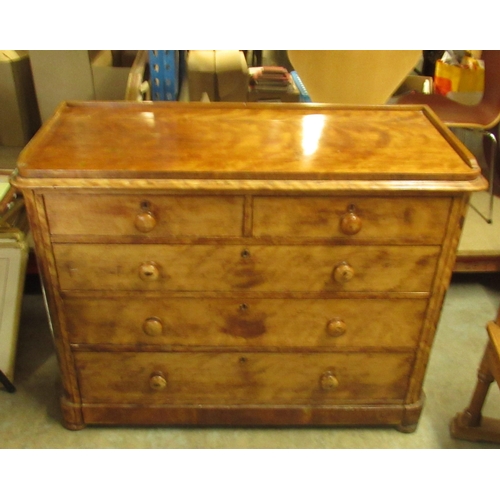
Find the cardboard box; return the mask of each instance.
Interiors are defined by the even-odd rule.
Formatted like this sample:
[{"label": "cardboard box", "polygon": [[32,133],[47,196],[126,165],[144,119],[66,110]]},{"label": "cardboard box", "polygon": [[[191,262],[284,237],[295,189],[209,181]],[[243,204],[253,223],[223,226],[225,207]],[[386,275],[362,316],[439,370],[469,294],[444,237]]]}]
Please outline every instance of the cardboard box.
[{"label": "cardboard box", "polygon": [[120,67],[114,66],[115,62],[113,51],[63,50],[31,50],[29,52],[37,98],[41,117],[43,122],[50,118],[61,102],[67,100],[124,100],[130,67]]},{"label": "cardboard box", "polygon": [[0,144],[4,146],[16,147],[25,145],[39,128],[40,124],[40,117],[35,92],[29,58],[27,51],[10,51],[2,50],[0,54]]},{"label": "cardboard box", "polygon": [[89,51],[90,64],[93,80],[95,96],[95,100],[124,100],[126,92],[126,88],[129,75],[133,61],[133,57],[132,53],[138,51],[120,51],[100,50],[98,51]]}]

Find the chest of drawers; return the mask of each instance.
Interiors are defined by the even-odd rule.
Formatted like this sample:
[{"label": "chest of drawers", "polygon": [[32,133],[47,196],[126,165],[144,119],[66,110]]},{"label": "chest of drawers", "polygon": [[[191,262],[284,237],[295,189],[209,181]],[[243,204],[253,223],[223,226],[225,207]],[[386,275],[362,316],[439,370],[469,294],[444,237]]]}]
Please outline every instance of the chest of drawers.
[{"label": "chest of drawers", "polygon": [[458,240],[470,192],[486,188],[475,160],[425,107],[346,107],[307,105],[136,103],[64,103],[21,154],[14,184],[23,190],[48,304],[61,373],[64,425],[75,430],[88,424],[217,425],[391,425],[408,432],[416,428],[423,402],[422,385],[441,306],[451,275]]}]

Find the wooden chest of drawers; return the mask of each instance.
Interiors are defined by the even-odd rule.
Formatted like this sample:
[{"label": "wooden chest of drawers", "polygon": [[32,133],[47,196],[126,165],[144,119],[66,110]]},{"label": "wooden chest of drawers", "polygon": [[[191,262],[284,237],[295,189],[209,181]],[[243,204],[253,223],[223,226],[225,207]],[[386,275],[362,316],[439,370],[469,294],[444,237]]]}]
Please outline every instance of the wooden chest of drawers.
[{"label": "wooden chest of drawers", "polygon": [[406,432],[416,428],[422,406],[422,385],[441,306],[451,274],[463,218],[471,191],[486,188],[475,160],[425,107],[343,107],[312,105],[65,103],[22,152],[15,182],[25,197],[47,298],[62,377],[64,425],[74,430],[90,424],[295,425],[393,425]]}]

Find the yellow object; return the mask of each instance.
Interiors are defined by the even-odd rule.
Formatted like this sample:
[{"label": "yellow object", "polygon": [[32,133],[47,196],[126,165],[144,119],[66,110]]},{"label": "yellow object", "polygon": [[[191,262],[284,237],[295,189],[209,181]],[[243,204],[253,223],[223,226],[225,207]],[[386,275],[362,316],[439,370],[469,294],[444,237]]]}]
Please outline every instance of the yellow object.
[{"label": "yellow object", "polygon": [[436,64],[434,83],[435,87],[435,93],[447,96],[449,98],[465,104],[475,104],[480,101],[484,90],[485,69],[483,64],[477,59],[470,57],[465,57],[461,65],[449,64],[442,60],[438,60]]}]

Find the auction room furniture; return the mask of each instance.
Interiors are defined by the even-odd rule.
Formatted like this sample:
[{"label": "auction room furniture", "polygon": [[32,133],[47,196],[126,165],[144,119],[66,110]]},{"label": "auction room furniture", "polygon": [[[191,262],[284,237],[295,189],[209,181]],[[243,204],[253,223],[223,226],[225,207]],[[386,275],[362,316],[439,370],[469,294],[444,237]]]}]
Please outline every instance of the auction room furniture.
[{"label": "auction room furniture", "polygon": [[462,412],[457,414],[452,421],[450,427],[451,435],[456,438],[471,441],[483,441],[500,443],[500,419],[482,416],[482,411],[491,383],[495,381],[500,388],[500,309],[495,320],[488,323],[487,328],[489,339],[478,372],[478,378],[475,390],[471,399],[469,407]]},{"label": "auction room furniture", "polygon": [[414,431],[421,413],[423,380],[470,193],[487,188],[476,161],[428,109],[421,107],[348,107],[326,105],[198,103],[93,103],[64,103],[20,155],[15,183],[24,193],[47,297],[64,389],[62,403],[65,427],[78,430],[88,424],[295,425],[391,425],[403,431]]},{"label": "auction room furniture", "polygon": [[489,161],[489,204],[487,214],[485,218],[487,222],[492,223],[494,192],[494,178],[498,146],[497,137],[497,131],[500,120],[500,50],[483,50],[480,57],[484,61],[485,69],[485,86],[483,96],[480,102],[474,105],[468,105],[459,103],[439,94],[425,94],[414,93],[405,95],[397,101],[401,104],[425,104],[431,107],[441,120],[451,128],[459,128],[475,130],[481,133],[485,139],[490,141],[486,156]]},{"label": "auction room furniture", "polygon": [[26,237],[28,227],[22,198],[9,184],[7,174],[0,172],[0,388],[4,388],[10,392],[14,392],[15,388],[13,384],[18,334],[24,284],[29,249]]}]

